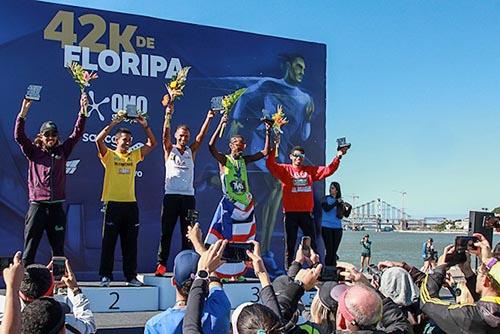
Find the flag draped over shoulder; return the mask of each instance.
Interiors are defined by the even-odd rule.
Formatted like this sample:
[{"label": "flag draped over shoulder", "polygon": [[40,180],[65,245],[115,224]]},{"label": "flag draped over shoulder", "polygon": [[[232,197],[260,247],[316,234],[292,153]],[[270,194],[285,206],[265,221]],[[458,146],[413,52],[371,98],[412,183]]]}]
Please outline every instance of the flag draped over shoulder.
[{"label": "flag draped over shoulder", "polygon": [[[240,203],[231,201],[225,195],[218,205],[205,240],[205,244],[212,244],[221,239],[225,239],[234,242],[246,242],[255,239],[256,227],[254,209],[254,202],[253,200],[246,206]],[[217,269],[217,274],[222,277],[232,277],[244,274],[246,268],[244,263],[225,263]]]}]

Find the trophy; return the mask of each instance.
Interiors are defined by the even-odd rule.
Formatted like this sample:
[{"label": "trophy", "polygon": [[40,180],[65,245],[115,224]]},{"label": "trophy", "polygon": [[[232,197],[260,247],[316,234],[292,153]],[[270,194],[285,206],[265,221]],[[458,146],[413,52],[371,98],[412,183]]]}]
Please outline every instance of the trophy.
[{"label": "trophy", "polygon": [[347,143],[346,141],[346,137],[341,137],[336,140],[337,142],[337,151],[341,150],[346,151],[351,147],[351,143]]},{"label": "trophy", "polygon": [[138,113],[137,108],[137,106],[133,104],[128,104],[126,107],[126,113],[125,118],[130,120],[134,120],[140,116]]},{"label": "trophy", "polygon": [[41,99],[40,92],[43,87],[39,85],[33,85],[33,84],[28,86],[27,91],[25,95],[25,99],[30,100],[36,101],[40,101]]},{"label": "trophy", "polygon": [[262,109],[262,115],[263,115],[260,119],[260,121],[267,123],[271,126],[275,125],[274,124],[274,121],[271,114],[268,110],[264,109]]},{"label": "trophy", "polygon": [[224,110],[223,103],[222,105],[223,97],[224,96],[215,96],[217,97],[212,97],[210,102],[211,106],[211,109],[215,111],[220,111]]}]

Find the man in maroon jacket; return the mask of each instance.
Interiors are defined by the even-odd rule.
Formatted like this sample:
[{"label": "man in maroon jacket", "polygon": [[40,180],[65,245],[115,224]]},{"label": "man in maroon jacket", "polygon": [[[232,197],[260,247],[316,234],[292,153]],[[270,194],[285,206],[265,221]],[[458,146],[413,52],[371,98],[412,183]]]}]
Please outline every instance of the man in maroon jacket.
[{"label": "man in maroon jacket", "polygon": [[66,224],[66,215],[63,209],[63,203],[65,199],[66,162],[74,147],[83,134],[86,117],[84,113],[88,105],[86,94],[82,94],[80,101],[80,111],[72,134],[61,144],[57,126],[53,121],[47,121],[43,123],[35,139],[31,141],[25,134],[25,120],[32,102],[31,100],[24,99],[15,124],[14,137],[29,162],[28,177],[29,200],[30,204],[25,223],[23,262],[25,266],[34,263],[36,252],[44,230],[47,232],[47,236],[52,249],[53,256],[64,256],[64,244]]}]

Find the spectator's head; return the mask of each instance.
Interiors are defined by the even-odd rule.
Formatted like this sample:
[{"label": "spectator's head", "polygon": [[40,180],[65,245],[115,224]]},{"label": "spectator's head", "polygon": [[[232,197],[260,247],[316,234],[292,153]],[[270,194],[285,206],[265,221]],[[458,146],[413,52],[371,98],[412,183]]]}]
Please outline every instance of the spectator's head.
[{"label": "spectator's head", "polygon": [[233,333],[240,334],[254,334],[260,331],[270,334],[276,334],[280,333],[281,325],[279,317],[269,308],[261,304],[253,303],[244,303],[236,308],[232,316]]},{"label": "spectator's head", "polygon": [[432,244],[433,243],[433,239],[431,238],[430,237],[427,241],[428,244]]},{"label": "spectator's head", "polygon": [[40,131],[36,137],[34,141],[35,145],[42,148],[46,149],[50,149],[60,144],[58,130],[57,125],[52,121],[45,121],[41,126]]},{"label": "spectator's head", "polygon": [[336,321],[336,325],[337,329],[342,330],[356,331],[362,329],[368,329],[373,327],[382,319],[382,300],[375,290],[363,284],[358,283],[343,292],[339,299],[339,306],[337,310]]},{"label": "spectator's head", "polygon": [[116,146],[117,150],[122,153],[123,153],[127,152],[131,145],[133,140],[132,133],[128,128],[119,128],[115,134]]},{"label": "spectator's head", "polygon": [[419,298],[419,292],[409,273],[401,267],[392,267],[386,269],[381,276],[379,291],[386,297],[392,298],[393,302],[401,306],[408,306],[414,303]]},{"label": "spectator's head", "polygon": [[348,289],[348,286],[344,284],[340,284],[334,281],[326,281],[319,288],[319,292],[315,296],[312,301],[310,310],[311,314],[311,319],[313,323],[323,326],[332,326],[327,330],[332,331],[335,331],[336,314],[338,306],[339,297]]},{"label": "spectator's head", "polygon": [[303,147],[299,146],[294,146],[290,152],[289,158],[291,159],[291,162],[294,167],[298,167],[302,165],[305,158],[305,151]]},{"label": "spectator's head", "polygon": [[495,296],[500,297],[500,262],[497,262],[489,271],[484,264],[479,267],[477,272],[476,291],[478,293],[482,296]]},{"label": "spectator's head", "polygon": [[176,144],[182,147],[186,147],[189,143],[190,135],[190,130],[187,125],[183,124],[177,126],[175,134]]},{"label": "spectator's head", "polygon": [[42,297],[29,304],[23,309],[21,318],[22,330],[22,334],[57,334],[65,332],[65,315],[61,304],[52,298]]},{"label": "spectator's head", "polygon": [[47,267],[43,265],[39,264],[33,264],[26,267],[24,277],[19,290],[21,299],[26,303],[32,302],[34,300],[44,296],[51,296],[53,291],[54,283],[53,277],[51,273]]},{"label": "spectator's head", "polygon": [[337,182],[331,182],[330,187],[330,195],[335,198],[338,199],[342,197],[341,192],[340,184]]},{"label": "spectator's head", "polygon": [[198,261],[200,257],[197,253],[192,250],[184,250],[177,254],[174,260],[173,278],[172,281],[173,285],[175,286],[178,293],[183,297],[187,298],[195,275],[197,271],[197,267]]},{"label": "spectator's head", "polygon": [[369,234],[365,234],[363,238],[363,239],[367,241],[369,238]]}]

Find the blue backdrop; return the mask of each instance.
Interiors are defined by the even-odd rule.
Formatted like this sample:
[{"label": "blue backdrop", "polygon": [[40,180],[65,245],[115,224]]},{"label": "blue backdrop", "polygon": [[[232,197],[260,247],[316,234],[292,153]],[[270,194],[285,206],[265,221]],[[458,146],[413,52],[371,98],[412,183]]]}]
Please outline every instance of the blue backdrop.
[{"label": "blue backdrop", "polygon": [[[42,122],[48,119],[56,121],[63,139],[71,132],[79,107],[79,91],[64,66],[68,61],[77,61],[89,69],[97,69],[100,78],[93,82],[89,90],[91,109],[84,136],[73,152],[67,167],[67,195],[68,225],[66,241],[66,253],[77,271],[93,276],[97,270],[100,253],[102,214],[100,198],[104,169],[96,156],[95,136],[110,120],[113,112],[132,101],[149,114],[149,122],[159,140],[164,114],[160,101],[165,90],[164,85],[182,66],[192,66],[183,98],[176,103],[173,125],[188,123],[194,136],[206,115],[211,97],[226,94],[237,88],[250,87],[233,117],[244,126],[239,130],[249,141],[248,153],[259,149],[260,143],[254,131],[262,108],[271,109],[278,103],[282,103],[291,122],[286,128],[279,160],[286,159],[285,151],[292,145],[300,144],[306,148],[308,163],[325,164],[325,126],[326,46],[322,44],[293,40],[139,16],[31,1],[7,0],[0,4],[0,58],[2,69],[0,88],[2,111],[0,115],[0,145],[4,150],[0,164],[0,255],[8,255],[22,248],[24,216],[28,206],[27,187],[27,162],[13,138],[14,122],[28,84],[42,84],[42,101],[33,104],[27,119],[26,132],[33,139]],[[136,193],[140,209],[139,272],[150,272],[154,268],[160,232],[160,211],[163,194],[164,163],[162,150],[160,146],[139,165],[136,177]],[[196,172],[197,208],[200,212],[200,221],[205,233],[221,194],[217,167],[207,148],[208,137],[197,157]],[[304,78],[293,92],[283,83],[284,70],[281,55],[301,54],[306,65]],[[268,197],[269,188],[264,179],[266,172],[262,165],[255,165],[250,170],[251,189],[257,200],[257,225],[268,226],[260,219],[262,207]],[[281,267],[283,247],[282,224],[277,223],[272,236],[271,247]],[[314,103],[311,132],[304,128],[304,105]],[[47,262],[51,254],[45,237],[37,256],[37,262]],[[136,143],[145,139],[142,129],[137,125],[130,125]],[[324,194],[324,183],[315,185],[316,198]],[[178,252],[180,238],[174,238],[172,256]],[[115,270],[121,271],[120,254],[115,260]],[[227,138],[222,138],[219,147],[227,147]],[[209,131],[210,136],[216,125],[214,121]],[[281,222],[281,213],[273,219]]]}]

